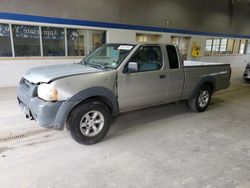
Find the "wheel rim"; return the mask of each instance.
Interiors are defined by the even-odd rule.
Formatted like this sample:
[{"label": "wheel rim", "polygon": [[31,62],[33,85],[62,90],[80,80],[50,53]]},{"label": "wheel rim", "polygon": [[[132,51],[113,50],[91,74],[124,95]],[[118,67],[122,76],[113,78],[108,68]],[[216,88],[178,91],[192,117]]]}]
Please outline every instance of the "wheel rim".
[{"label": "wheel rim", "polygon": [[208,91],[206,89],[205,91],[201,91],[198,99],[198,103],[201,108],[202,108],[206,107],[209,101],[210,96]]},{"label": "wheel rim", "polygon": [[87,112],[82,118],[80,122],[80,128],[81,132],[84,136],[91,137],[95,136],[100,133],[100,132],[103,128],[104,124],[104,117],[102,113],[98,111],[89,111],[91,112]]}]

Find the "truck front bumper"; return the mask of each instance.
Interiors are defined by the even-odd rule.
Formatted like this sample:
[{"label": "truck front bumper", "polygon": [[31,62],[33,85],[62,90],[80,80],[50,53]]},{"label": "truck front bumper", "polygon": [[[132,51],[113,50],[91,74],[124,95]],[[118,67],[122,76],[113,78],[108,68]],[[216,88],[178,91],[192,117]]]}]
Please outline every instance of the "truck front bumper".
[{"label": "truck front bumper", "polygon": [[17,98],[19,105],[21,109],[25,114],[27,119],[28,118],[37,121],[40,126],[48,128],[55,128],[62,127],[62,126],[55,122],[57,114],[64,101],[51,102],[45,101],[37,97],[28,96],[30,95],[20,86],[17,89]]}]

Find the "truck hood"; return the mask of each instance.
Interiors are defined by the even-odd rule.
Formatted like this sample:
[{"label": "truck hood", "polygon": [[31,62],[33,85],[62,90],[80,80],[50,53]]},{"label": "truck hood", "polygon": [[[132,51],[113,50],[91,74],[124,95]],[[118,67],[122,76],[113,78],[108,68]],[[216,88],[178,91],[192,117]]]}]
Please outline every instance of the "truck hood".
[{"label": "truck hood", "polygon": [[54,65],[38,67],[29,69],[23,76],[24,78],[30,82],[37,84],[38,83],[47,83],[51,81],[52,80],[64,77],[71,76],[79,74],[85,74],[89,73],[102,72],[103,70],[87,66],[80,64],[62,64],[60,65]]}]

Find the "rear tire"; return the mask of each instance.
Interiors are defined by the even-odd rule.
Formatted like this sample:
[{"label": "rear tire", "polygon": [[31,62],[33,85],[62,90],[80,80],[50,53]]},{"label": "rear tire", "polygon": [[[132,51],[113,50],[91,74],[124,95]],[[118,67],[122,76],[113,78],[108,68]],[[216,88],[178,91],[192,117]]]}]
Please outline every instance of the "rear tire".
[{"label": "rear tire", "polygon": [[109,110],[103,103],[96,101],[89,101],[87,102],[82,104],[78,106],[71,112],[69,116],[66,124],[66,128],[68,129],[71,136],[75,141],[81,144],[88,145],[90,145],[95,144],[99,142],[104,138],[108,131],[110,126],[111,116],[111,114]]},{"label": "rear tire", "polygon": [[210,86],[206,85],[202,85],[204,86],[201,86],[197,93],[196,92],[195,96],[188,100],[188,105],[190,108],[192,110],[196,112],[202,112],[206,110],[210,103],[212,94],[212,90]]}]

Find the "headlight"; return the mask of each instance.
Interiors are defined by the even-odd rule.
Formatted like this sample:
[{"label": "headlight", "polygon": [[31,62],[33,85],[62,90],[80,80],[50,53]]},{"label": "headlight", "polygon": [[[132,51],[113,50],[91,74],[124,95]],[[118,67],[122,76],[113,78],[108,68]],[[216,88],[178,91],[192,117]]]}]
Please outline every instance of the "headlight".
[{"label": "headlight", "polygon": [[58,99],[58,92],[56,88],[54,88],[49,84],[42,84],[38,86],[38,97],[44,100],[49,101],[57,101]]}]

